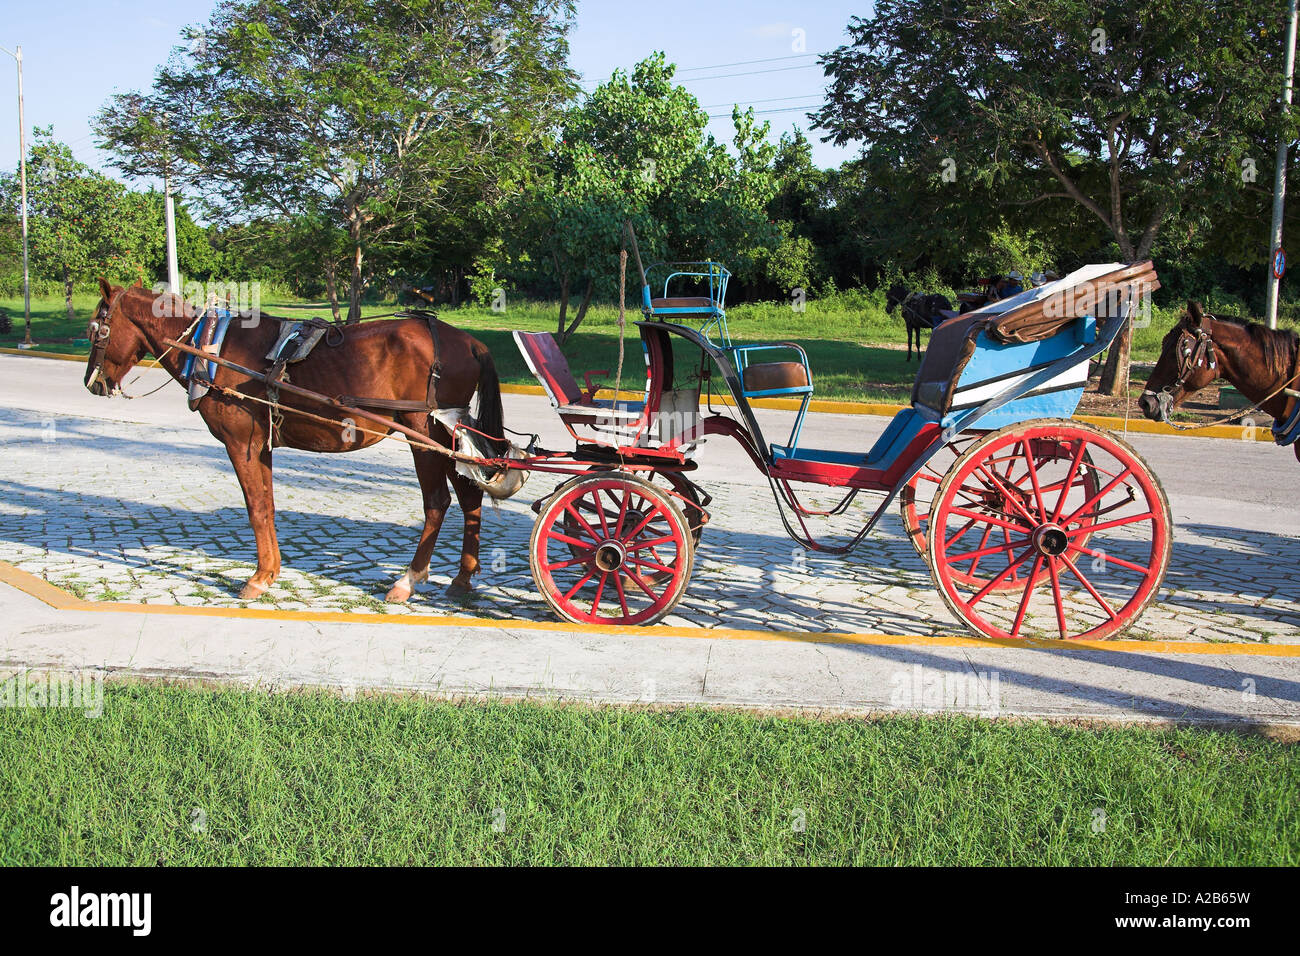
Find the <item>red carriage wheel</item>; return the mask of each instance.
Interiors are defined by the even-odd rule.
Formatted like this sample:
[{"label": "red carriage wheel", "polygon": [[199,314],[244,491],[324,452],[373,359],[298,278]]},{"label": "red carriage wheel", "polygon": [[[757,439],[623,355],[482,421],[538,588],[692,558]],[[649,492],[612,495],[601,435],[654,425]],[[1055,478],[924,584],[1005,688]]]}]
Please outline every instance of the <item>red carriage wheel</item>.
[{"label": "red carriage wheel", "polygon": [[530,566],[539,591],[559,616],[572,622],[620,625],[654,624],[672,611],[683,595],[693,566],[694,550],[690,527],[671,494],[635,477],[617,471],[579,477],[561,486],[543,503],[530,540]]},{"label": "red carriage wheel", "polygon": [[[900,507],[904,527],[909,539],[928,562],[927,529],[939,486],[957,460],[988,432],[974,432],[960,436],[940,449],[900,492]],[[969,486],[958,493],[967,505],[1005,519],[1018,517],[1017,503],[1029,500],[1033,492],[1031,471],[1024,456],[1011,456],[993,473],[978,471]],[[1099,489],[1098,475],[1086,450],[1080,466],[1069,478],[1087,497]],[[1034,454],[1035,472],[1040,472],[1064,454],[1055,440],[1035,439],[1031,444]],[[1007,529],[985,524],[975,532],[980,550],[1009,541]],[[978,574],[980,564],[990,559],[987,555],[973,558],[969,568],[953,567],[952,574],[959,583],[985,582]],[[1014,568],[1008,577],[994,584],[994,590],[1018,590],[1025,586],[1027,569]],[[1055,482],[1046,482],[1040,477],[1039,493],[1053,495],[1058,494],[1066,475],[1060,475]],[[963,536],[973,529],[974,521],[957,530]],[[1042,567],[1039,572],[1039,583],[1047,578],[1048,570]],[[1090,512],[1081,517],[1082,524],[1091,520]]]},{"label": "red carriage wheel", "polygon": [[[704,527],[710,518],[702,503],[696,486],[677,472],[654,472],[649,479],[662,478],[671,489],[670,493],[687,521],[693,543],[692,556],[698,548]],[[582,539],[583,523],[595,524],[598,520],[597,499],[603,504],[601,509],[607,521],[617,519],[620,504],[608,490],[603,496],[585,496],[576,502],[572,510],[566,510],[562,516],[567,534],[574,540]],[[657,515],[652,518],[651,529],[662,535],[666,530],[666,517]],[[645,571],[645,580],[658,582],[670,575],[672,571]],[[575,558],[583,551],[575,542],[568,545]],[[641,516],[634,508],[628,520],[639,520]],[[623,584],[630,587],[636,583],[628,578]],[[652,556],[657,560],[662,556],[652,549]],[[598,469],[599,473],[608,473],[614,469]],[[672,561],[677,560],[678,555],[673,555]]]},{"label": "red carriage wheel", "polygon": [[933,580],[951,611],[972,630],[994,638],[1045,637],[1102,639],[1114,636],[1132,624],[1157,593],[1168,567],[1172,538],[1169,508],[1163,489],[1141,457],[1122,440],[1101,429],[1071,421],[1037,420],[1013,425],[984,437],[958,460],[940,486],[931,517],[928,550]]}]

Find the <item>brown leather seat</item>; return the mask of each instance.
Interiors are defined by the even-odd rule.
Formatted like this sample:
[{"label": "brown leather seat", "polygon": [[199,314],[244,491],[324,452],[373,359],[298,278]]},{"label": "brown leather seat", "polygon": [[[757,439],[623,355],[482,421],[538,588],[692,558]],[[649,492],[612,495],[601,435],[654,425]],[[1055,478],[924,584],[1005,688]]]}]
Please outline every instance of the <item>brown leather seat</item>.
[{"label": "brown leather seat", "polygon": [[748,365],[743,373],[743,386],[746,393],[782,389],[804,388],[810,384],[804,366],[798,362],[773,362]]}]

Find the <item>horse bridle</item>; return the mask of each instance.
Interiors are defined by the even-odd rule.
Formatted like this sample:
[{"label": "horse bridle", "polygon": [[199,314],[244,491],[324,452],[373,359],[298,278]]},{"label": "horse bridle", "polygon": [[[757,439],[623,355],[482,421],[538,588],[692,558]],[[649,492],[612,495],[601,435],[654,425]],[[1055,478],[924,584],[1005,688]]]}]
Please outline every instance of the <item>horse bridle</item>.
[{"label": "horse bridle", "polygon": [[114,294],[106,306],[102,318],[92,319],[88,330],[91,337],[90,365],[92,373],[86,384],[87,389],[102,379],[102,365],[108,348],[112,316],[126,290],[122,290]]},{"label": "horse bridle", "polygon": [[1206,314],[1197,329],[1183,328],[1176,345],[1179,363],[1177,380],[1161,388],[1159,394],[1146,389],[1143,395],[1155,395],[1162,421],[1168,421],[1176,390],[1183,388],[1188,380],[1197,369],[1204,367],[1217,372],[1217,362],[1214,352],[1214,344],[1210,329],[1215,316]]}]

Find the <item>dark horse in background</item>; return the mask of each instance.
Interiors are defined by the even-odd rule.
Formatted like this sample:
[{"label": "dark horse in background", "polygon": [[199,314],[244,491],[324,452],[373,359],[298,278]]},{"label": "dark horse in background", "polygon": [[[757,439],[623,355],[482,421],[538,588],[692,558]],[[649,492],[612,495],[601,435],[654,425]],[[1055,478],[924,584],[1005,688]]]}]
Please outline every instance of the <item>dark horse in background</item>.
[{"label": "dark horse in background", "polygon": [[931,330],[946,318],[942,311],[952,312],[952,305],[947,298],[938,294],[911,293],[903,284],[895,284],[886,292],[887,313],[891,314],[896,307],[901,306],[908,337],[908,350],[907,361],[911,361],[913,334],[915,334],[917,356],[921,355],[921,332]]},{"label": "dark horse in background", "polygon": [[[323,342],[292,368],[292,383],[328,396],[352,395],[373,399],[425,401],[434,362],[441,366],[435,392],[439,408],[466,408],[478,390],[480,429],[491,436],[502,436],[502,409],[498,377],[486,346],[466,333],[439,321],[436,341],[424,319],[396,319],[343,327],[333,346]],[[265,592],[280,574],[281,557],[275,529],[271,445],[328,453],[355,451],[383,440],[383,435],[365,433],[337,409],[295,397],[295,406],[329,421],[321,422],[286,411],[271,435],[270,408],[250,399],[267,397],[264,382],[219,366],[213,387],[199,402],[197,410],[213,435],[224,445],[243,492],[257,547],[257,570],[239,593],[242,600],[253,600]],[[93,344],[84,381],[92,393],[107,397],[119,389],[122,378],[148,354],[161,357],[162,367],[182,384],[184,354],[166,349],[165,339],[179,340],[198,313],[180,297],[165,292],[161,297],[139,286],[125,289],[100,280],[101,296],[87,334]],[[408,570],[386,595],[389,601],[406,601],[418,581],[426,580],[429,564],[450,499],[449,480],[464,514],[464,535],[459,570],[447,591],[456,595],[469,591],[478,561],[483,489],[455,471],[452,460],[435,452],[411,446],[424,504],[424,527]],[[233,320],[221,356],[252,370],[270,369],[265,356],[278,339],[279,322],[264,314],[254,320]],[[397,412],[395,420],[449,447],[452,439],[444,426],[422,410]],[[250,400],[222,393],[223,385]]]},{"label": "dark horse in background", "polygon": [[1147,419],[1168,422],[1171,410],[1193,394],[1222,376],[1275,421],[1274,434],[1279,443],[1291,444],[1300,461],[1300,443],[1284,432],[1287,423],[1293,421],[1300,399],[1287,391],[1300,391],[1300,338],[1293,332],[1270,329],[1263,325],[1206,314],[1200,304],[1189,300],[1185,317],[1163,338],[1161,354],[1138,402]]}]

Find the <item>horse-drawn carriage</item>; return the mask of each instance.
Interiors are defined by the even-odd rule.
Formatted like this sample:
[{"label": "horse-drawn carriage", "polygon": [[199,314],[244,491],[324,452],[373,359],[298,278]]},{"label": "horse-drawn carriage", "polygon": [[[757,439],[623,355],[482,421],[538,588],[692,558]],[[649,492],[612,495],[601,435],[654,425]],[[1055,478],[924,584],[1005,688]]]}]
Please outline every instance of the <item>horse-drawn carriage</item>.
[{"label": "horse-drawn carriage", "polygon": [[[871,448],[809,448],[800,441],[814,382],[805,351],[795,343],[737,343],[729,336],[725,308],[727,269],[715,262],[659,265],[643,271],[640,334],[647,376],[640,401],[598,397],[602,386],[580,387],[550,333],[515,333],[516,342],[576,443],[569,459],[580,472],[539,500],[528,558],[540,593],[560,617],[581,623],[642,624],[659,620],[673,609],[685,591],[708,515],[708,497],[689,478],[706,437],[727,436],[735,440],[769,481],[789,536],[808,549],[845,553],[862,540],[898,498],[907,533],[929,564],[934,582],[953,613],[974,631],[992,637],[1110,637],[1132,623],[1160,588],[1170,554],[1171,522],[1165,495],[1149,468],[1127,444],[1105,431],[1071,420],[1087,381],[1088,361],[1109,346],[1140,297],[1158,287],[1151,264],[1094,266],[937,326],[915,382],[911,405],[898,413]],[[836,548],[822,544],[808,530],[814,520],[844,513],[861,493],[878,498],[859,530]],[[792,396],[800,400],[789,436],[781,443],[768,441],[753,410],[755,399]],[[800,498],[799,485],[836,489],[840,499],[828,507],[811,507]],[[715,368],[731,402],[716,407],[709,394]]]},{"label": "horse-drawn carriage", "polygon": [[[465,590],[478,566],[479,513],[483,491],[503,496],[520,488],[524,471],[568,476],[538,500],[528,556],[536,586],[556,614],[569,621],[619,625],[650,624],[670,614],[685,592],[709,517],[710,496],[690,479],[708,439],[733,438],[768,481],[787,533],[805,549],[844,554],[861,542],[897,499],[909,539],[927,561],[935,585],[957,619],[986,637],[1108,638],[1130,625],[1156,594],[1167,570],[1171,541],[1170,510],[1160,485],[1141,458],[1116,435],[1069,419],[1083,394],[1089,362],[1112,342],[1142,296],[1158,287],[1151,264],[1094,266],[937,325],[918,372],[909,406],[899,411],[871,447],[810,447],[802,428],[815,386],[807,355],[798,344],[733,341],[726,317],[727,269],[715,261],[640,267],[641,291],[639,335],[646,377],[638,399],[631,400],[614,384],[578,383],[552,335],[515,332],[516,343],[574,441],[572,450],[518,449],[505,440],[497,375],[486,346],[425,312],[339,331],[331,348],[285,358],[283,330],[253,326],[222,346],[192,338],[203,318],[143,289],[119,290],[106,284],[92,327],[86,384],[98,394],[112,394],[139,356],[151,350],[178,382],[206,372],[196,408],[231,455],[258,539],[258,569],[241,594],[248,600],[266,591],[280,569],[271,495],[271,448],[282,445],[317,451],[350,451],[392,436],[412,444],[425,503],[426,523],[409,569],[388,594],[403,601],[425,576],[453,485],[466,515],[464,551],[453,588]],[[768,440],[754,404],[773,397],[799,400],[783,441]],[[862,523],[833,544],[813,534],[817,522],[845,523],[864,500]],[[468,416],[469,399],[478,391],[480,419]],[[294,360],[292,382],[280,374]]]}]

